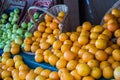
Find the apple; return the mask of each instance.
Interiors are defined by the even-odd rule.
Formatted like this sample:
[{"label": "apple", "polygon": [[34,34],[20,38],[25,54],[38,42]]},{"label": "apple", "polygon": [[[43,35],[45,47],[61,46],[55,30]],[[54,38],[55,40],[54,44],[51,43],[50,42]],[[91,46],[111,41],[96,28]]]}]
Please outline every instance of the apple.
[{"label": "apple", "polygon": [[15,43],[19,44],[20,46],[23,42],[21,38],[15,38]]},{"label": "apple", "polygon": [[14,29],[13,27],[12,32],[12,33],[16,33],[17,29]]},{"label": "apple", "polygon": [[25,37],[32,37],[32,32],[31,34],[28,30],[26,33],[25,31]]},{"label": "apple", "polygon": [[13,33],[15,34],[12,34],[12,40],[16,40],[15,39],[17,35],[18,34]]},{"label": "apple", "polygon": [[12,37],[12,33],[9,33],[7,37],[9,38],[7,39],[11,39]]},{"label": "apple", "polygon": [[33,26],[33,23],[29,22],[28,25],[28,29],[27,27],[28,32]]},{"label": "apple", "polygon": [[34,22],[31,18],[30,21],[31,23],[35,23]]},{"label": "apple", "polygon": [[12,29],[7,29],[7,34],[11,34],[12,33]]},{"label": "apple", "polygon": [[20,13],[20,9],[16,8],[15,7],[14,12],[15,14],[19,14]]},{"label": "apple", "polygon": [[14,16],[14,12],[10,12],[10,17],[13,17]]},{"label": "apple", "polygon": [[38,19],[40,14],[39,12],[35,12],[33,16],[35,18],[33,19]]},{"label": "apple", "polygon": [[13,29],[18,29],[19,28],[18,24],[14,24],[13,27]]},{"label": "apple", "polygon": [[6,21],[5,19],[1,19],[1,23],[3,24],[7,22]]},{"label": "apple", "polygon": [[0,49],[3,49],[5,45],[5,42],[1,42],[0,45]]},{"label": "apple", "polygon": [[3,19],[7,19],[8,17],[8,15],[4,13],[3,12],[2,17]]},{"label": "apple", "polygon": [[24,50],[25,45],[26,44],[22,43],[21,48],[23,48]]},{"label": "apple", "polygon": [[18,34],[23,35],[24,31],[22,28],[18,28],[16,32]]},{"label": "apple", "polygon": [[27,23],[26,22],[22,22],[21,25],[22,28],[25,29],[27,28]]},{"label": "apple", "polygon": [[10,52],[11,48],[7,46],[5,46],[3,50],[5,52]]},{"label": "apple", "polygon": [[7,29],[11,28],[13,26],[9,23],[7,23],[6,26]]},{"label": "apple", "polygon": [[11,22],[12,22],[13,17],[9,17],[8,21]]}]

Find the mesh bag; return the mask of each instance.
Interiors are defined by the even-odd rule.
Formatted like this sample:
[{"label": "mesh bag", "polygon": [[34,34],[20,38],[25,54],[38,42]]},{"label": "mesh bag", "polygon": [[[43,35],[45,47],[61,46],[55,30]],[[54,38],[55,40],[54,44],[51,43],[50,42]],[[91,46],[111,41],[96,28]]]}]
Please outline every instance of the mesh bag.
[{"label": "mesh bag", "polygon": [[[30,31],[30,32],[34,32],[37,28],[40,22],[44,21],[44,17],[46,13],[48,14],[58,21],[60,26],[60,33],[63,32],[70,31],[70,27],[68,17],[68,7],[66,5],[60,4],[61,5],[56,5],[46,10],[46,9],[34,6],[30,7],[28,10],[29,15],[33,21],[34,23],[34,25]],[[31,12],[29,12],[33,9],[37,9],[43,12],[44,12],[40,17],[38,21],[35,21],[31,14]],[[65,16],[62,22],[60,22],[57,18],[57,16],[60,11],[64,11],[65,12]]]},{"label": "mesh bag", "polygon": [[[119,9],[120,9],[120,0],[118,0],[106,13],[104,14],[109,13],[111,13],[112,9],[116,8]],[[103,17],[100,24],[102,25],[104,22]]]}]

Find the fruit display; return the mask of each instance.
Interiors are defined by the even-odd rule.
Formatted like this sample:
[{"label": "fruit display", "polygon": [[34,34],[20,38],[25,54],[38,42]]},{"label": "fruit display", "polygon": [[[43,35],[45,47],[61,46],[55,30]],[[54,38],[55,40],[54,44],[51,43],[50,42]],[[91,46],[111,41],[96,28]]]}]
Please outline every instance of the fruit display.
[{"label": "fruit display", "polygon": [[[10,40],[12,41],[7,41],[1,40],[9,44],[2,47],[4,51],[0,57],[0,78],[4,80],[104,80],[116,80],[120,80],[120,26],[120,10],[116,8],[112,9],[110,13],[105,14],[104,18],[103,16],[103,21],[104,21],[102,25],[93,25],[88,21],[84,22],[81,26],[77,26],[76,31],[70,32],[61,32],[60,34],[60,26],[57,20],[52,17],[48,14],[45,14],[44,19],[44,21],[40,22],[36,30],[32,33],[28,33],[28,31],[33,24],[32,20],[28,23],[24,22],[23,21],[19,28],[19,26],[11,21],[7,21],[5,20],[9,18],[9,15],[3,14],[1,19],[5,19],[1,21],[1,28],[4,29],[1,35],[3,38],[3,32],[5,35],[6,31],[10,34],[11,29],[16,29],[15,33],[11,32],[12,38],[5,37],[2,39]],[[36,68],[30,68],[27,63],[26,64],[24,59],[25,59],[23,55],[18,55],[19,52],[20,54],[21,47],[24,51],[22,54],[28,53],[32,55],[34,59],[34,63],[39,64],[43,63],[47,63],[54,67],[58,68],[56,69],[58,70],[54,71],[37,66]],[[57,19],[62,22],[66,14],[64,11],[60,11],[57,15]],[[34,19],[38,20],[40,15],[37,11],[33,16]],[[28,57],[28,61],[32,61],[33,60]],[[32,66],[35,65],[31,62]],[[13,12],[16,13],[16,11]],[[30,27],[27,26],[29,25]],[[10,29],[9,31],[7,30]]]}]

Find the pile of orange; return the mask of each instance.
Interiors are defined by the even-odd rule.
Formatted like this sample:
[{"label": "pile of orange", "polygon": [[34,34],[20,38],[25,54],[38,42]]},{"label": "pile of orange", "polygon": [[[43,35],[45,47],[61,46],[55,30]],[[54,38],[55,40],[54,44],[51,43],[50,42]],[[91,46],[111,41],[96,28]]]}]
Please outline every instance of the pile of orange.
[{"label": "pile of orange", "polygon": [[[74,32],[67,32],[59,34],[60,30],[59,25],[59,23],[49,15],[47,13],[45,16],[45,22],[41,22],[38,27],[38,29],[32,34],[35,36],[31,37],[25,38],[24,43],[25,44],[24,49],[27,52],[33,52],[35,55],[35,61],[38,62],[43,62],[43,61],[57,67],[58,71],[59,72],[50,72],[52,71],[45,69],[44,71],[43,69],[39,67],[34,70],[29,69],[27,65],[25,65],[21,57],[17,58],[9,59],[10,55],[5,55],[6,53],[3,54],[2,59],[2,63],[1,64],[2,66],[0,72],[1,70],[1,76],[3,79],[6,80],[12,80],[10,79],[5,79],[6,77],[11,78],[11,76],[14,76],[14,73],[18,74],[20,79],[24,79],[29,80],[33,79],[38,80],[98,80],[102,77],[106,78],[104,79],[109,79],[114,78],[114,70],[119,66],[120,66],[120,19],[120,10],[116,9],[113,9],[112,11],[104,16],[104,21],[103,25],[93,25],[89,22],[88,21],[84,22],[81,26],[78,26]],[[57,18],[61,21],[62,21],[65,14],[64,12],[60,12]],[[7,71],[6,75],[4,75],[4,71]],[[11,70],[12,68],[12,73],[10,72]],[[7,69],[10,67],[10,70]],[[5,57],[3,57],[3,56],[7,56]],[[14,66],[15,68],[12,67]]]}]

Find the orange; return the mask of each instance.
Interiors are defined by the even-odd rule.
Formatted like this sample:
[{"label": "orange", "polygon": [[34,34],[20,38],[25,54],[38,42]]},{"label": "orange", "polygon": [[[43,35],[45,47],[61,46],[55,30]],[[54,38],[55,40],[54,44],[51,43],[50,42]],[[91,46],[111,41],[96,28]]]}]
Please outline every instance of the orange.
[{"label": "orange", "polygon": [[93,32],[95,32],[101,33],[104,29],[101,25],[100,25],[96,25],[95,27],[94,25]]},{"label": "orange", "polygon": [[60,77],[60,80],[76,80],[74,78],[70,73],[66,72],[64,73],[62,73]]},{"label": "orange", "polygon": [[63,44],[61,47],[61,49],[62,53],[63,53],[68,50],[70,50],[71,46],[68,44]]},{"label": "orange", "polygon": [[6,78],[3,79],[5,80],[14,80],[10,77],[6,77]]},{"label": "orange", "polygon": [[67,61],[64,59],[60,59],[56,62],[56,66],[58,69],[65,68],[67,64]]},{"label": "orange", "polygon": [[37,37],[33,36],[32,39],[32,41],[36,41]]},{"label": "orange", "polygon": [[91,32],[87,31],[82,30],[79,37],[84,36],[86,36],[88,38],[90,34],[90,33]]},{"label": "orange", "polygon": [[21,79],[25,79],[27,74],[28,74],[28,71],[22,70],[24,71],[19,71],[19,78]]},{"label": "orange", "polygon": [[47,49],[49,50],[45,50],[43,53],[43,55],[51,55],[52,54],[51,50]]},{"label": "orange", "polygon": [[[58,19],[57,21],[56,19],[53,19],[53,21],[51,21],[56,23],[62,22],[63,21],[63,17],[61,17],[57,16],[57,20]],[[58,21],[59,20],[59,21],[59,22]]]},{"label": "orange", "polygon": [[19,67],[19,71],[28,71],[29,69],[29,67],[25,64],[21,64]]},{"label": "orange", "polygon": [[53,44],[53,46],[52,44],[53,49],[60,49],[63,43],[59,40],[56,40]]},{"label": "orange", "polygon": [[54,29],[53,32],[54,35],[58,35],[60,31],[59,29]]},{"label": "orange", "polygon": [[85,36],[80,36],[78,39],[78,41],[80,45],[84,45],[88,43],[89,41],[89,39]]},{"label": "orange", "polygon": [[95,58],[100,61],[104,61],[108,59],[108,56],[106,52],[102,50],[98,50],[95,55]]},{"label": "orange", "polygon": [[19,69],[20,65],[25,63],[22,61],[16,61],[15,64],[15,68],[18,69]]},{"label": "orange", "polygon": [[119,49],[119,45],[117,44],[113,44],[110,46],[114,49]]},{"label": "orange", "polygon": [[44,50],[48,49],[50,46],[51,45],[47,42],[44,42],[40,44],[40,48]]},{"label": "orange", "polygon": [[118,38],[117,39],[117,43],[120,47],[120,37]]},{"label": "orange", "polygon": [[77,32],[79,32],[79,34],[82,30],[82,26],[77,26],[76,31]]},{"label": "orange", "polygon": [[97,32],[92,32],[90,35],[90,39],[97,39],[99,35],[99,33]]},{"label": "orange", "polygon": [[48,14],[45,14],[44,19],[45,17],[45,22],[51,22],[53,18]]},{"label": "orange", "polygon": [[37,75],[38,74],[35,74],[33,69],[32,68],[26,76],[26,79],[24,80],[35,80],[35,79]]},{"label": "orange", "polygon": [[120,67],[120,63],[117,61],[116,61],[112,63],[112,68],[114,69],[118,67],[119,65]]},{"label": "orange", "polygon": [[57,72],[53,71],[49,74],[49,78],[55,80],[59,80],[59,76]]},{"label": "orange", "polygon": [[95,46],[91,44],[87,44],[86,46],[85,44],[85,49],[88,50],[92,47],[93,47]]},{"label": "orange", "polygon": [[113,50],[113,48],[111,47],[107,47],[105,50],[105,52],[109,55],[111,55]]},{"label": "orange", "polygon": [[61,33],[59,36],[59,40],[62,41],[64,41],[68,39],[69,38],[67,34],[65,33]]},{"label": "orange", "polygon": [[65,40],[63,44],[67,44],[71,46],[73,45],[71,44],[73,44],[71,40]]},{"label": "orange", "polygon": [[83,80],[96,80],[91,76],[86,76],[81,79]]},{"label": "orange", "polygon": [[103,76],[104,78],[109,79],[113,77],[113,70],[109,65],[107,68],[106,66],[103,70]]},{"label": "orange", "polygon": [[77,33],[72,33],[70,36],[70,40],[73,41],[77,41],[79,36]]},{"label": "orange", "polygon": [[81,58],[82,58],[83,53],[84,53],[88,50],[84,49],[80,49],[78,52],[78,57]]},{"label": "orange", "polygon": [[56,40],[56,38],[55,37],[51,37],[47,39],[46,42],[48,42],[51,46]]},{"label": "orange", "polygon": [[10,77],[11,75],[10,71],[4,70],[3,70],[1,74],[2,79],[7,78],[5,77]]},{"label": "orange", "polygon": [[62,68],[58,70],[58,73],[59,77],[64,73],[69,73],[69,72],[66,68]]},{"label": "orange", "polygon": [[35,57],[34,57],[36,62],[43,62],[44,60],[44,56],[41,54],[37,54],[39,55],[35,55]]},{"label": "orange", "polygon": [[42,67],[37,67],[34,69],[34,73],[38,74],[39,75],[43,69]]},{"label": "orange", "polygon": [[14,55],[13,59],[15,63],[17,61],[22,61],[22,56],[18,55]]},{"label": "orange", "polygon": [[115,62],[114,58],[111,56],[109,56],[107,61],[112,64],[114,62]]},{"label": "orange", "polygon": [[83,52],[82,58],[84,62],[88,62],[90,60],[94,59],[94,55],[89,52],[85,52],[84,54]]},{"label": "orange", "polygon": [[11,53],[14,54],[19,54],[20,50],[20,48],[18,47],[12,47],[11,49]]},{"label": "orange", "polygon": [[98,37],[98,39],[102,39],[108,41],[109,41],[109,37],[105,34],[100,34]]},{"label": "orange", "polygon": [[116,17],[120,17],[120,10],[116,9],[115,7],[113,10],[112,8],[111,14],[115,16]]},{"label": "orange", "polygon": [[50,55],[48,60],[51,65],[55,66],[57,61],[58,61],[58,57],[54,55]]},{"label": "orange", "polygon": [[35,80],[48,80],[43,76],[39,75],[37,76],[36,76]]},{"label": "orange", "polygon": [[98,61],[94,59],[90,60],[87,62],[87,64],[90,68],[99,67],[99,61]]},{"label": "orange", "polygon": [[38,25],[37,29],[39,30],[37,31],[44,32],[46,27],[43,25]]},{"label": "orange", "polygon": [[104,23],[103,26],[103,28],[107,29],[107,23]]},{"label": "orange", "polygon": [[118,29],[114,32],[114,36],[118,38],[119,36],[120,38],[120,29]]},{"label": "orange", "polygon": [[80,62],[76,67],[76,69],[79,75],[82,76],[86,76],[90,74],[91,69],[90,68],[87,64],[83,63],[80,64]]},{"label": "orange", "polygon": [[51,23],[52,22],[46,22],[46,26],[49,27]]},{"label": "orange", "polygon": [[77,61],[75,60],[70,60],[67,64],[66,68],[69,70],[74,70],[75,69],[77,65]]},{"label": "orange", "polygon": [[31,45],[29,44],[25,44],[24,49],[25,52],[30,52],[31,50]]},{"label": "orange", "polygon": [[75,59],[75,55],[76,57],[75,53],[72,53],[74,52],[67,50],[69,51],[65,51],[63,57],[64,55],[64,59],[68,61]]},{"label": "orange", "polygon": [[45,37],[43,38],[41,38],[40,43],[46,42],[47,38]]},{"label": "orange", "polygon": [[3,52],[2,57],[6,57],[10,58],[11,56],[10,52]]},{"label": "orange", "polygon": [[95,39],[91,39],[89,43],[95,45],[96,40]]},{"label": "orange", "polygon": [[65,12],[64,11],[60,11],[58,14],[59,17],[64,17],[65,16]]},{"label": "orange", "polygon": [[105,15],[103,19],[105,22],[108,22],[109,20],[114,18],[114,16],[112,14],[108,13],[106,14]]},{"label": "orange", "polygon": [[89,52],[93,54],[94,54],[99,50],[97,48],[92,46],[92,47],[89,48]]},{"label": "orange", "polygon": [[100,64],[100,68],[103,70],[105,67],[110,66],[110,63],[107,61],[102,61]]},{"label": "orange", "polygon": [[120,61],[120,50],[119,49],[115,49],[114,51],[113,49],[112,56],[114,59],[114,60],[119,61]]},{"label": "orange", "polygon": [[51,73],[51,71],[47,69],[43,70],[42,70],[40,74],[40,75],[45,77],[48,78],[50,73]]},{"label": "orange", "polygon": [[34,45],[39,45],[40,42],[35,41],[31,44]]},{"label": "orange", "polygon": [[102,77],[102,70],[101,69],[97,67],[93,67],[91,71],[91,76],[96,79],[98,79]]},{"label": "orange", "polygon": [[36,52],[37,49],[39,49],[39,45],[31,45],[31,50],[32,52]]},{"label": "orange", "polygon": [[90,30],[92,26],[93,25],[89,22],[87,21],[82,24],[82,29],[85,30]]},{"label": "orange", "polygon": [[81,46],[78,41],[74,41],[73,46],[77,46],[77,47],[81,48]]},{"label": "orange", "polygon": [[107,41],[102,39],[97,39],[99,40],[96,40],[95,44],[96,48],[101,49],[105,49],[107,46]]},{"label": "orange", "polygon": [[52,29],[48,27],[45,29],[45,33],[51,34],[52,33]]},{"label": "orange", "polygon": [[36,50],[35,55],[42,54],[43,54],[44,50],[39,48],[39,49]]},{"label": "orange", "polygon": [[53,30],[58,28],[58,24],[56,22],[52,22],[52,24],[51,22],[49,27]]},{"label": "orange", "polygon": [[53,54],[55,55],[59,58],[63,56],[63,54],[61,50],[54,50]]},{"label": "orange", "polygon": [[75,79],[76,80],[81,80],[82,76],[79,75],[76,69],[74,71],[73,69],[70,73]]},{"label": "orange", "polygon": [[73,45],[70,50],[73,52],[77,55],[79,50],[81,49],[77,46]]},{"label": "orange", "polygon": [[11,71],[14,70],[14,67],[9,67],[8,66],[7,71],[13,72]]},{"label": "orange", "polygon": [[42,35],[42,38],[46,38],[50,35],[49,34],[44,32]]},{"label": "orange", "polygon": [[108,26],[110,24],[113,23],[117,24],[117,20],[113,18],[114,19],[110,19],[107,23]]},{"label": "orange", "polygon": [[12,77],[17,78],[19,78],[19,70],[17,69],[13,69],[11,73],[12,73]]},{"label": "orange", "polygon": [[9,58],[8,57],[4,57],[1,59],[2,63],[2,64],[6,64],[6,63]]},{"label": "orange", "polygon": [[107,29],[112,32],[116,31],[119,27],[117,23],[111,23],[110,25],[109,23]]},{"label": "orange", "polygon": [[4,70],[7,70],[8,66],[6,65],[2,65],[2,67],[0,67]]},{"label": "orange", "polygon": [[10,67],[14,66],[14,60],[13,59],[9,59],[6,61],[6,65]]},{"label": "orange", "polygon": [[45,26],[47,24],[44,22],[40,22],[39,25],[41,25]]},{"label": "orange", "polygon": [[38,38],[36,37],[41,37],[42,35],[43,34],[39,31],[36,31],[33,33],[34,37]]}]

